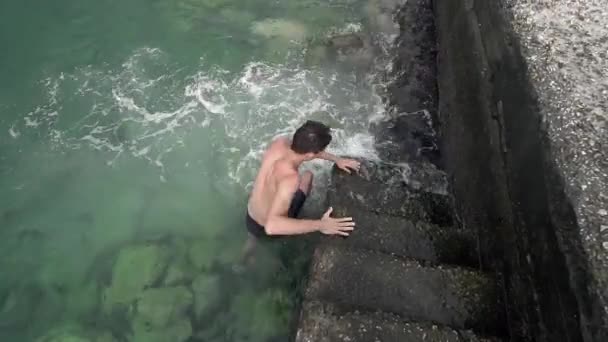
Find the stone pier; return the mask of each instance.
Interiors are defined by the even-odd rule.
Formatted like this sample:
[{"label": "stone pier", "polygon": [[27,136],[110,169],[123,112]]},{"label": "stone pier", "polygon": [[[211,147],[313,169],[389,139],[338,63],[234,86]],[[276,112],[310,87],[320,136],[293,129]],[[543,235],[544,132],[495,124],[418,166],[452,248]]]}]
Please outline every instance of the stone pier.
[{"label": "stone pier", "polygon": [[[365,173],[353,176],[334,171],[329,199],[337,215],[354,216],[358,230],[349,238],[323,238],[315,253],[297,332],[296,342],[371,341],[608,341],[608,86],[608,12],[605,1],[511,0],[496,1],[464,0],[410,0],[392,14],[400,29],[387,97],[392,117],[374,126],[382,162],[365,162]],[[387,6],[395,2],[376,0]]]},{"label": "stone pier", "polygon": [[360,175],[350,175],[334,169],[328,198],[336,216],[352,216],[357,224],[356,230],[348,238],[324,237],[318,246],[314,254],[296,342],[349,341],[475,341],[500,340],[507,335],[504,307],[500,285],[493,272],[480,270],[476,241],[472,233],[459,227],[455,220],[451,197],[437,184],[445,184],[445,174],[436,168],[428,167],[426,172],[412,173],[409,165],[365,161]]}]

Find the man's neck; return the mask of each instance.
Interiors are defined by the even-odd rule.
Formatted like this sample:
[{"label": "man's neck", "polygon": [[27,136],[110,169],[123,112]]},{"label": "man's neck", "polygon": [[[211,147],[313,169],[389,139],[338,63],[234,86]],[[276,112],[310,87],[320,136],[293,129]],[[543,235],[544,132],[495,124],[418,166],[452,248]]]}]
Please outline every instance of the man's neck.
[{"label": "man's neck", "polygon": [[294,169],[298,169],[301,164],[306,160],[305,156],[297,153],[290,149],[289,149],[284,159],[292,165],[293,165]]}]

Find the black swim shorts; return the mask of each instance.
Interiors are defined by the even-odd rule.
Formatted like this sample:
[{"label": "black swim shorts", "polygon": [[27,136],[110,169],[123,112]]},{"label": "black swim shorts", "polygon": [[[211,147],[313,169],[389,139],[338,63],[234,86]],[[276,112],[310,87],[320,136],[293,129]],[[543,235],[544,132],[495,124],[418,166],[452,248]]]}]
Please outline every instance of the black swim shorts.
[{"label": "black swim shorts", "polygon": [[[288,211],[288,217],[293,218],[297,218],[303,206],[306,199],[306,194],[302,190],[298,189],[294,195]],[[246,226],[248,231],[253,235],[259,238],[264,237],[269,237],[266,232],[264,227],[255,221],[247,211],[246,220]]]}]

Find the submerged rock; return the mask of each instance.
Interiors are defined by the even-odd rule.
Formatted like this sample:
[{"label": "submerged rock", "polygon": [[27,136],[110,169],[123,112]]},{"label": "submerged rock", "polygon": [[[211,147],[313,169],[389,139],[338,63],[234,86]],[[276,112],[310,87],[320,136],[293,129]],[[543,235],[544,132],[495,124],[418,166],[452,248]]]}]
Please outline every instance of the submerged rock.
[{"label": "submerged rock", "polygon": [[[226,5],[232,2],[232,0],[195,0],[198,2],[202,5],[203,5],[209,8],[218,8]],[[188,0],[191,2],[194,0]]]},{"label": "submerged rock", "polygon": [[343,53],[352,50],[359,49],[364,47],[364,42],[360,35],[356,33],[349,33],[347,34],[337,35],[332,37],[328,40],[327,44],[332,47],[338,51],[343,52]]},{"label": "submerged rock", "polygon": [[217,305],[220,296],[221,286],[219,277],[217,275],[201,274],[196,277],[192,284],[192,290],[194,294],[194,313],[196,318],[199,319],[211,308]]},{"label": "submerged rock", "polygon": [[65,305],[66,311],[79,317],[84,317],[95,313],[98,307],[98,285],[95,281],[91,281],[83,286],[69,290],[64,297],[66,302]]},{"label": "submerged rock", "polygon": [[318,66],[323,65],[334,59],[332,52],[327,46],[323,45],[312,45],[307,48],[304,63],[308,66]]},{"label": "submerged rock", "polygon": [[274,38],[278,37],[290,41],[297,41],[301,42],[305,40],[307,35],[307,30],[305,26],[298,22],[285,19],[265,19],[265,20],[254,22],[251,27],[252,33],[267,38]]},{"label": "submerged rock", "polygon": [[31,309],[29,306],[30,302],[25,299],[28,297],[22,297],[16,290],[12,290],[2,298],[0,298],[0,328],[13,326],[22,322],[25,323],[31,314]]},{"label": "submerged rock", "polygon": [[200,239],[193,242],[188,250],[188,256],[190,261],[195,268],[200,271],[201,270],[205,271],[210,269],[213,265],[217,258],[217,251],[213,242],[209,239]]},{"label": "submerged rock", "polygon": [[278,289],[270,289],[263,292],[246,292],[238,294],[234,297],[230,307],[230,311],[234,318],[233,325],[240,328],[235,333],[235,340],[271,341],[280,336],[287,336],[290,324],[291,313],[293,308],[287,294]]},{"label": "submerged rock", "polygon": [[188,262],[184,261],[179,261],[171,264],[167,269],[165,278],[162,283],[166,286],[173,286],[182,285],[186,284],[190,282],[194,276],[194,269]]},{"label": "submerged rock", "polygon": [[152,286],[159,281],[167,266],[169,256],[169,252],[164,247],[153,244],[146,245],[137,245],[127,247],[120,251],[113,268],[112,273],[112,282],[104,291],[102,300],[104,312],[109,313],[117,306],[129,306],[137,297],[141,291]]},{"label": "submerged rock", "polygon": [[74,323],[68,323],[52,329],[40,337],[35,340],[35,342],[116,342],[116,340],[110,332],[101,332],[88,329]]},{"label": "submerged rock", "polygon": [[40,300],[43,296],[44,292],[43,289],[36,285],[29,284],[24,286],[16,286],[5,293],[4,296],[0,296],[0,329],[7,328],[21,328],[27,325],[37,310]]},{"label": "submerged rock", "polygon": [[197,273],[195,268],[190,261],[188,256],[190,243],[188,242],[186,238],[175,236],[171,236],[167,239],[169,240],[168,247],[172,252],[172,259],[165,273],[165,277],[161,283],[165,286],[171,287],[181,285],[189,285]]},{"label": "submerged rock", "polygon": [[234,1],[232,0],[176,0],[175,2],[177,7],[184,10],[197,11],[201,12],[207,9],[214,9],[222,7]]},{"label": "submerged rock", "polygon": [[176,287],[148,289],[141,293],[137,301],[135,316],[135,320],[141,321],[145,325],[160,328],[165,327],[179,321],[187,318],[186,314],[192,305],[194,299],[192,294],[189,289],[183,286]]},{"label": "submerged rock", "polygon": [[337,65],[341,67],[360,69],[365,69],[370,67],[373,61],[374,56],[371,45],[367,37],[360,33],[348,33],[333,36],[317,41],[312,41],[307,50],[305,57],[305,64],[308,66]]},{"label": "submerged rock", "polygon": [[232,8],[222,8],[219,13],[224,22],[232,25],[239,26],[248,26],[254,21],[255,17],[252,13],[245,11]]},{"label": "submerged rock", "polygon": [[280,63],[285,61],[288,55],[294,44],[290,41],[286,40],[281,37],[274,37],[265,41],[264,46],[264,60]]},{"label": "submerged rock", "polygon": [[133,333],[129,342],[182,342],[188,340],[192,335],[192,326],[189,320],[185,318],[178,321],[166,327],[160,328],[149,325],[146,321],[137,318],[133,320],[132,329]]}]

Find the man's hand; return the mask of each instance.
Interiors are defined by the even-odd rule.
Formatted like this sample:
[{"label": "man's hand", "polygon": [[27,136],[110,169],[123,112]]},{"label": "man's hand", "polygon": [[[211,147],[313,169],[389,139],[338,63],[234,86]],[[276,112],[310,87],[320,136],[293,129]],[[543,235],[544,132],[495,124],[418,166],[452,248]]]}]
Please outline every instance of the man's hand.
[{"label": "man's hand", "polygon": [[336,161],[336,166],[340,169],[350,174],[352,170],[358,172],[360,168],[360,162],[352,159],[347,159],[341,158]]},{"label": "man's hand", "polygon": [[342,218],[334,218],[330,217],[330,216],[334,208],[330,207],[321,219],[321,227],[320,229],[321,233],[328,235],[334,235],[349,236],[350,232],[354,230],[355,223],[353,222],[352,217]]}]

